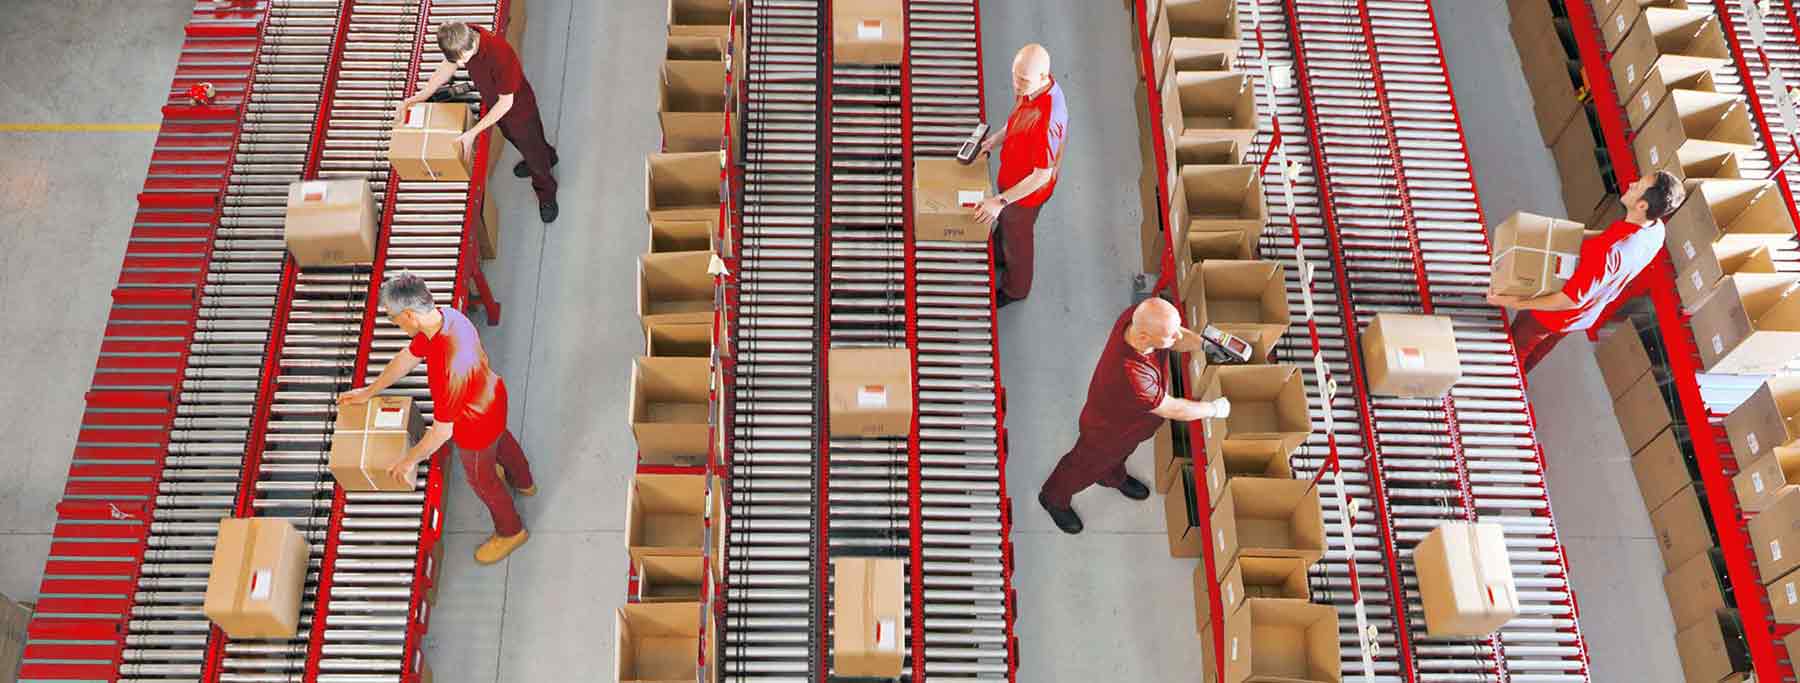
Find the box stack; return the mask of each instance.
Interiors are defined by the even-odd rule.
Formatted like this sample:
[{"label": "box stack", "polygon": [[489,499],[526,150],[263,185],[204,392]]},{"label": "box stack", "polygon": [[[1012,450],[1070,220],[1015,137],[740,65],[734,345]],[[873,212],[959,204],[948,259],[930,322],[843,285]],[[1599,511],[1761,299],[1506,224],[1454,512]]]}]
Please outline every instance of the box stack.
[{"label": "box stack", "polygon": [[[710,662],[717,642],[716,623],[700,601],[681,602],[648,602],[628,603],[615,611],[614,681],[621,683],[658,683],[699,680],[700,645],[703,631],[707,648],[706,660]],[[716,681],[716,668],[709,668],[707,681]]]}]

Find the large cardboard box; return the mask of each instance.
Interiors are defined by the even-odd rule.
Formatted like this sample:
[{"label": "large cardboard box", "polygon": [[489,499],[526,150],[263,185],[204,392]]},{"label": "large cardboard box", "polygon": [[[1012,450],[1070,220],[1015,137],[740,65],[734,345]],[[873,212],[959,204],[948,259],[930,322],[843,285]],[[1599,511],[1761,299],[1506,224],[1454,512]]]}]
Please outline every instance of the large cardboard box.
[{"label": "large cardboard box", "polygon": [[1522,212],[1517,212],[1493,229],[1493,250],[1491,291],[1500,294],[1525,297],[1534,297],[1560,290],[1574,271],[1585,227],[1580,223]]},{"label": "large cardboard box", "polygon": [[1166,0],[1165,5],[1173,36],[1215,38],[1237,40],[1240,36],[1237,5],[1233,0]]},{"label": "large cardboard box", "polygon": [[1430,636],[1484,636],[1494,633],[1519,614],[1519,600],[1501,525],[1492,523],[1449,522],[1434,528],[1413,550],[1413,559],[1418,579],[1427,631]]},{"label": "large cardboard box", "polygon": [[1698,483],[1683,488],[1651,513],[1651,520],[1665,564],[1665,570],[1672,570],[1717,544],[1710,518],[1706,510],[1706,499]]},{"label": "large cardboard box", "polygon": [[1696,307],[1723,277],[1740,273],[1751,274],[1773,274],[1777,272],[1774,257],[1775,253],[1769,246],[1731,243],[1720,243],[1707,246],[1694,261],[1679,271],[1676,277],[1677,289],[1684,307]]},{"label": "large cardboard box", "polygon": [[1656,373],[1647,373],[1639,378],[1637,382],[1614,402],[1614,412],[1629,451],[1635,453],[1641,451],[1673,423],[1670,407],[1664,398]]},{"label": "large cardboard box", "polygon": [[710,358],[712,347],[712,325],[707,323],[660,323],[648,327],[646,331],[646,356],[663,357]]},{"label": "large cardboard box", "polygon": [[1769,506],[1780,493],[1800,482],[1800,448],[1776,447],[1770,452],[1750,461],[1733,478],[1733,484],[1741,507],[1747,512],[1759,512]]},{"label": "large cardboard box", "polygon": [[1711,70],[1684,70],[1678,65],[1671,65],[1668,72],[1661,65],[1652,67],[1635,94],[1621,101],[1627,112],[1629,130],[1640,130],[1667,98],[1669,91],[1676,89],[1704,92],[1716,92],[1716,83]]},{"label": "large cardboard box", "polygon": [[[1178,287],[1185,284],[1185,277],[1193,263],[1210,259],[1251,259],[1268,217],[1264,190],[1256,165],[1226,164],[1187,164],[1171,175],[1169,225],[1174,227],[1177,243],[1186,245],[1186,249],[1177,249],[1174,254]],[[1208,143],[1190,149],[1196,151],[1221,143]],[[1224,145],[1235,150],[1236,142],[1226,141]]]},{"label": "large cardboard box", "polygon": [[309,546],[303,536],[284,518],[225,518],[220,521],[203,603],[204,615],[233,639],[291,638],[297,634],[308,563]]},{"label": "large cardboard box", "polygon": [[975,210],[980,203],[993,195],[985,164],[962,165],[954,159],[918,157],[914,162],[913,187],[913,216],[914,240],[922,241],[986,242],[991,228],[976,219]]},{"label": "large cardboard box", "polygon": [[411,448],[424,434],[424,421],[412,398],[402,395],[380,395],[360,404],[341,406],[336,418],[328,458],[328,467],[337,483],[347,491],[414,491],[417,483],[416,467],[401,477],[396,477],[388,471],[390,467],[406,458]]},{"label": "large cardboard box", "polygon": [[[1308,573],[1310,567],[1304,560],[1297,558],[1240,557],[1219,582],[1218,589],[1223,617],[1230,618],[1248,598],[1293,600],[1303,602],[1309,601],[1311,597]],[[1193,575],[1197,632],[1204,633],[1210,628],[1211,612],[1209,593],[1213,590],[1203,564],[1195,568]]]},{"label": "large cardboard box", "polygon": [[1218,367],[1211,370],[1212,376],[1203,389],[1198,400],[1208,401],[1223,397],[1230,399],[1231,411],[1226,418],[1209,418],[1201,422],[1207,455],[1221,453],[1228,458],[1248,460],[1257,459],[1285,459],[1311,435],[1312,425],[1303,379],[1298,367],[1289,365],[1244,365]]},{"label": "large cardboard box", "polygon": [[905,437],[911,433],[914,396],[912,357],[906,348],[834,348],[828,352],[827,391],[829,403],[829,432],[832,437],[862,438],[881,437]]},{"label": "large cardboard box", "polygon": [[1660,68],[1666,78],[1678,79],[1695,72],[1713,69],[1730,61],[1731,54],[1716,16],[1710,11],[1695,11],[1659,8],[1646,8],[1614,51],[1609,63],[1613,81],[1622,98],[1631,98],[1653,67]]},{"label": "large cardboard box", "polygon": [[1800,277],[1787,274],[1756,274],[1740,273],[1724,277],[1694,310],[1691,322],[1705,372],[1732,374],[1777,374],[1800,350],[1800,296],[1793,295],[1800,286]]},{"label": "large cardboard box", "polygon": [[1705,177],[1694,171],[1694,165],[1719,156],[1753,149],[1757,139],[1744,100],[1734,95],[1676,89],[1671,91],[1633,138],[1632,145],[1641,173],[1646,174],[1678,164],[1686,177]]},{"label": "large cardboard box", "polygon": [[1191,462],[1177,465],[1174,480],[1164,499],[1165,531],[1171,557],[1198,558],[1202,556],[1205,541],[1200,521],[1207,515],[1208,505],[1201,503],[1201,492],[1195,467]]},{"label": "large cardboard box", "polygon": [[1361,344],[1369,385],[1368,390],[1371,395],[1421,398],[1443,397],[1461,378],[1461,366],[1452,319],[1447,316],[1418,315],[1382,312],[1374,316],[1361,334]]},{"label": "large cardboard box", "polygon": [[21,666],[31,611],[0,593],[0,680],[11,680]]},{"label": "large cardboard box", "polygon": [[1148,2],[1147,5],[1156,5],[1154,9],[1147,9],[1149,16],[1148,28],[1149,46],[1151,53],[1151,73],[1154,77],[1153,87],[1160,91],[1168,73],[1174,71],[1169,65],[1170,52],[1172,45],[1172,37],[1170,23],[1167,19],[1167,8],[1159,2]]},{"label": "large cardboard box", "polygon": [[1665,575],[1663,581],[1677,632],[1711,617],[1716,610],[1727,607],[1723,588],[1725,584],[1723,560],[1720,549],[1714,548],[1695,556]]},{"label": "large cardboard box", "polygon": [[896,559],[842,557],[833,560],[834,588],[833,671],[840,677],[896,678],[901,675],[906,644],[903,596],[905,582],[903,561]]},{"label": "large cardboard box", "polygon": [[1540,2],[1536,0],[1507,0],[1509,17],[1509,31],[1515,42],[1522,50],[1527,41],[1539,38],[1554,29],[1554,18],[1548,2]]},{"label": "large cardboard box", "polygon": [[1162,90],[1162,126],[1166,150],[1179,150],[1185,147],[1223,141],[1234,141],[1242,149],[1248,149],[1255,136],[1258,124],[1255,84],[1247,74],[1231,71],[1176,71],[1165,79]]},{"label": "large cardboard box", "polygon": [[464,103],[441,102],[437,103],[419,103],[411,105],[391,132],[387,156],[399,180],[418,181],[466,181],[470,179],[470,160],[455,139],[467,130],[472,121],[469,105]]},{"label": "large cardboard box", "polygon": [[1775,448],[1789,445],[1800,438],[1800,376],[1778,375],[1767,378],[1751,396],[1729,413],[1723,422],[1736,461],[1741,467]]},{"label": "large cardboard box", "polygon": [[1611,398],[1615,400],[1631,387],[1638,378],[1651,371],[1651,362],[1640,332],[1631,321],[1627,319],[1606,327],[1595,346],[1596,359]]},{"label": "large cardboard box", "polygon": [[1221,501],[1211,513],[1215,575],[1220,578],[1239,557],[1298,558],[1310,566],[1322,557],[1325,549],[1324,531],[1318,491],[1310,481],[1239,477],[1228,481]]},{"label": "large cardboard box", "polygon": [[627,603],[617,609],[615,615],[614,680],[620,683],[669,683],[694,681],[697,673],[700,648],[699,630],[704,616],[702,603],[694,602]]},{"label": "large cardboard box", "polygon": [[[1800,624],[1800,572],[1790,572],[1789,574],[1770,584],[1766,590],[1771,606],[1771,619],[1777,623],[1784,624]],[[1719,574],[1723,577],[1723,564],[1720,560]],[[1671,592],[1672,610],[1674,597]],[[1678,628],[1682,627],[1678,622]]]},{"label": "large cardboard box", "polygon": [[1285,269],[1280,261],[1263,261],[1211,259],[1193,266],[1183,287],[1183,303],[1189,308],[1188,322],[1198,329],[1210,324],[1228,332],[1243,332],[1246,336],[1277,337],[1284,333],[1291,323],[1286,291]]},{"label": "large cardboard box", "polygon": [[[1743,180],[1719,179],[1684,183],[1688,192],[1687,200],[1666,220],[1666,242],[1671,259],[1678,269],[1686,269],[1695,263],[1709,258],[1715,261],[1723,257],[1707,252],[1717,250],[1719,245],[1756,246],[1779,246],[1791,242],[1795,235],[1795,226],[1775,183],[1769,180]],[[1712,282],[1719,276],[1710,276]]]},{"label": "large cardboard box", "polygon": [[300,267],[355,265],[373,263],[378,222],[375,201],[365,178],[296,181],[290,184],[285,216],[283,237],[286,247]]},{"label": "large cardboard box", "polygon": [[687,465],[704,463],[707,455],[708,419],[709,359],[696,357],[638,357],[634,362],[629,391],[630,403],[628,418],[640,455],[646,463]]},{"label": "large cardboard box", "polygon": [[1737,683],[1747,680],[1751,665],[1740,619],[1735,610],[1718,610],[1712,617],[1680,631],[1676,637],[1678,651],[1686,681],[1703,681],[1711,683]]},{"label": "large cardboard box", "polygon": [[1513,26],[1515,41],[1528,88],[1533,97],[1533,109],[1542,138],[1547,146],[1554,142],[1558,134],[1582,107],[1576,91],[1576,82],[1571,79],[1569,65],[1570,59],[1550,22],[1549,2],[1530,3],[1541,10],[1543,22],[1542,27],[1525,29],[1530,34],[1520,35],[1521,27],[1516,16]]},{"label": "large cardboard box", "polygon": [[1210,504],[1215,507],[1222,498],[1225,484],[1229,479],[1239,477],[1255,477],[1281,479],[1293,479],[1293,468],[1287,457],[1270,458],[1259,454],[1228,456],[1222,452],[1216,451],[1209,456],[1204,476]]},{"label": "large cardboard box", "polygon": [[698,557],[648,556],[636,562],[638,572],[638,601],[643,602],[688,602],[700,599],[705,578],[706,569],[703,558]]},{"label": "large cardboard box", "polygon": [[685,61],[665,61],[658,86],[659,114],[663,139],[663,150],[667,152],[695,152],[720,150],[723,138],[726,101],[725,88],[725,66],[723,61]]},{"label": "large cardboard box", "polygon": [[1231,683],[1336,683],[1342,680],[1337,611],[1333,607],[1293,600],[1252,598],[1226,621],[1224,682]]},{"label": "large cardboard box", "polygon": [[635,475],[628,492],[626,526],[626,542],[632,561],[641,563],[645,558],[659,556],[700,557],[707,541],[704,526],[708,497],[705,475],[647,474]]},{"label": "large cardboard box", "polygon": [[645,329],[654,324],[685,323],[711,323],[714,316],[714,277],[706,272],[713,255],[708,251],[688,251],[686,252],[650,253],[639,256],[637,311],[641,324]]},{"label": "large cardboard box", "polygon": [[1186,423],[1169,421],[1153,436],[1153,446],[1155,481],[1158,493],[1167,493],[1178,475],[1181,465],[1194,465],[1190,450],[1191,442]]},{"label": "large cardboard box", "polygon": [[1568,216],[1578,222],[1586,219],[1602,208],[1613,194],[1601,172],[1601,150],[1588,116],[1577,115],[1571,117],[1560,132],[1555,135],[1551,150],[1561,181],[1561,190]]},{"label": "large cardboard box", "polygon": [[899,65],[902,60],[905,33],[904,8],[901,0],[835,0],[832,5],[833,48],[833,62],[839,64],[880,65]]},{"label": "large cardboard box", "polygon": [[1748,525],[1762,583],[1766,585],[1774,583],[1800,566],[1800,489],[1789,488],[1779,493],[1776,499],[1760,513],[1750,517]]},{"label": "large cardboard box", "polygon": [[721,203],[721,174],[722,152],[689,152],[652,154],[646,156],[645,186],[646,209],[649,220],[653,222],[664,220],[690,220],[715,221],[719,219]]},{"label": "large cardboard box", "polygon": [[1632,468],[1647,511],[1654,511],[1683,489],[1698,480],[1696,466],[1688,455],[1681,447],[1677,427],[1664,430],[1641,450],[1635,453],[1631,459]]}]

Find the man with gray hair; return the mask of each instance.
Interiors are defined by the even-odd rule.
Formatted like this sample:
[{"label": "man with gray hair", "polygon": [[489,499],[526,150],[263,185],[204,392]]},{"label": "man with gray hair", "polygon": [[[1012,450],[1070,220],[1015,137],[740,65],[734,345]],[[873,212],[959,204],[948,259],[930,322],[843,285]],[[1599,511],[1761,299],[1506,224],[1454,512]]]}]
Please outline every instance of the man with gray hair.
[{"label": "man with gray hair", "polygon": [[413,338],[410,344],[396,355],[372,384],[339,395],[340,404],[361,404],[396,383],[424,361],[433,408],[433,424],[424,436],[392,470],[396,475],[408,472],[448,442],[453,442],[471,487],[488,508],[495,525],[495,533],[475,551],[475,559],[482,564],[497,563],[526,542],[529,535],[503,482],[525,496],[534,496],[537,490],[520,444],[507,427],[507,395],[503,380],[492,370],[473,323],[454,307],[437,307],[425,281],[416,275],[403,271],[382,282],[379,301],[393,323]]}]

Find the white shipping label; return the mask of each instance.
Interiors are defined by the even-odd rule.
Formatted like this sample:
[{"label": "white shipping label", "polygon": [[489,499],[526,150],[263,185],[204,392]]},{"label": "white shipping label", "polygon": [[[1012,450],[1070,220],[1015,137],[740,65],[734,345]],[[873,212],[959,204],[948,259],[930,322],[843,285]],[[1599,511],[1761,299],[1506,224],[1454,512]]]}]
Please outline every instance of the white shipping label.
[{"label": "white shipping label", "polygon": [[1720,335],[1714,335],[1712,339],[1712,347],[1715,354],[1722,354],[1724,349],[1722,338]]},{"label": "white shipping label", "polygon": [[1622,35],[1628,27],[1625,18],[1624,13],[1621,13],[1615,16],[1617,29]]},{"label": "white shipping label", "polygon": [[403,426],[404,411],[398,407],[383,407],[378,409],[374,422],[374,427],[381,429],[396,429]]},{"label": "white shipping label", "polygon": [[1760,451],[1760,446],[1758,437],[1756,433],[1753,432],[1746,435],[1745,440],[1750,453],[1754,455]]},{"label": "white shipping label", "polygon": [[[1234,601],[1234,588],[1232,584],[1226,584],[1224,587],[1224,601],[1227,607]],[[1792,590],[1790,586],[1790,595]]]},{"label": "white shipping label", "polygon": [[1395,367],[1401,369],[1419,369],[1425,367],[1425,355],[1423,349],[1416,347],[1398,347],[1392,352],[1390,360]]},{"label": "white shipping label", "polygon": [[429,110],[428,105],[424,104],[415,104],[410,107],[406,115],[406,119],[403,125],[408,128],[422,128],[426,125],[427,114]]},{"label": "white shipping label", "polygon": [[329,185],[326,181],[308,181],[301,184],[301,200],[304,202],[315,202],[322,201],[327,197]]},{"label": "white shipping label", "polygon": [[268,569],[255,571],[252,575],[248,598],[252,600],[268,600],[272,593],[272,570]]},{"label": "white shipping label", "polygon": [[1692,259],[1696,257],[1697,251],[1691,240],[1683,242],[1683,251],[1687,259]]},{"label": "white shipping label", "polygon": [[1797,592],[1795,583],[1791,581],[1784,586],[1789,606],[1800,602],[1800,592]]},{"label": "white shipping label", "polygon": [[1628,64],[1626,73],[1627,77],[1627,84],[1634,84],[1636,80],[1636,64]]},{"label": "white shipping label", "polygon": [[960,206],[967,208],[973,208],[980,204],[985,198],[985,192],[978,190],[957,190],[957,199]]},{"label": "white shipping label", "polygon": [[1203,430],[1203,436],[1208,439],[1212,438],[1212,420],[1202,420]]},{"label": "white shipping label", "polygon": [[1652,165],[1660,165],[1660,152],[1658,147],[1652,146],[1649,152],[1650,161]]},{"label": "white shipping label", "polygon": [[882,38],[884,33],[882,20],[877,19],[864,19],[857,24],[857,38],[860,40],[878,40]]},{"label": "white shipping label", "polygon": [[1219,472],[1219,468],[1211,468],[1208,473],[1212,488],[1219,488],[1221,485]]},{"label": "white shipping label", "polygon": [[857,389],[856,402],[857,407],[863,409],[885,409],[888,404],[887,388],[883,385],[863,385]]},{"label": "white shipping label", "polygon": [[875,649],[883,651],[891,651],[898,650],[898,643],[896,622],[892,619],[879,619],[876,624],[876,636]]},{"label": "white shipping label", "polygon": [[1640,104],[1647,116],[1651,111],[1653,102],[1652,103],[1648,89],[1640,93]]},{"label": "white shipping label", "polygon": [[1753,487],[1754,493],[1762,493],[1764,489],[1764,486],[1760,472],[1751,472],[1751,480]]},{"label": "white shipping label", "polygon": [[1770,540],[1770,552],[1772,561],[1779,561],[1783,558],[1780,542],[1777,538],[1776,540]]},{"label": "white shipping label", "polygon": [[1704,289],[1703,279],[1700,272],[1696,271],[1691,274],[1692,284],[1696,290],[1700,290]]},{"label": "white shipping label", "polygon": [[1222,529],[1216,531],[1216,541],[1217,549],[1222,552],[1225,547],[1225,536]]},{"label": "white shipping label", "polygon": [[1555,272],[1556,277],[1563,279],[1567,279],[1573,276],[1577,261],[1577,259],[1564,256],[1555,256],[1555,261],[1556,265]]},{"label": "white shipping label", "polygon": [[1230,651],[1232,661],[1236,661],[1239,659],[1238,636],[1232,636]]}]

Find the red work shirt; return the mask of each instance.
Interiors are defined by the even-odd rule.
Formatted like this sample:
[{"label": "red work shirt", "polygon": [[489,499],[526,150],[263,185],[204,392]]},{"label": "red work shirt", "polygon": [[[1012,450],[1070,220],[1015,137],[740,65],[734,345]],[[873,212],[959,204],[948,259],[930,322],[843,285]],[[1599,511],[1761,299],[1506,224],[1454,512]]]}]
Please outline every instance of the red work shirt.
[{"label": "red work shirt", "polygon": [[1005,192],[1041,167],[1053,169],[1052,177],[1043,187],[1015,203],[1028,207],[1040,206],[1050,197],[1056,184],[1061,154],[1066,140],[1068,113],[1065,100],[1059,85],[1052,78],[1049,87],[1035,96],[1019,98],[1006,125],[1006,136],[1001,145],[997,184]]},{"label": "red work shirt", "polygon": [[1153,436],[1166,419],[1151,412],[1166,396],[1168,351],[1158,349],[1144,355],[1131,347],[1125,338],[1135,306],[1126,309],[1116,322],[1106,342],[1090,382],[1086,402],[1079,419],[1080,431],[1085,434],[1102,435],[1135,444]]},{"label": "red work shirt", "polygon": [[471,57],[465,67],[481,98],[481,110],[483,114],[492,110],[498,97],[505,94],[515,95],[514,106],[503,119],[509,119],[535,109],[535,99],[529,84],[526,80],[516,51],[501,35],[478,27],[472,27],[478,35],[478,43],[475,55]]},{"label": "red work shirt", "polygon": [[1553,332],[1564,333],[1588,329],[1596,322],[1606,307],[1618,297],[1635,277],[1651,264],[1664,245],[1666,229],[1660,220],[1641,225],[1622,220],[1612,224],[1599,235],[1583,240],[1574,273],[1560,291],[1577,305],[1573,309],[1558,311],[1530,311],[1545,328]]},{"label": "red work shirt", "polygon": [[466,450],[478,450],[491,445],[506,430],[507,396],[503,381],[491,369],[476,329],[466,316],[453,308],[438,307],[445,320],[435,336],[417,334],[408,345],[409,352],[423,359],[426,365],[434,421],[454,423],[453,444]]}]

